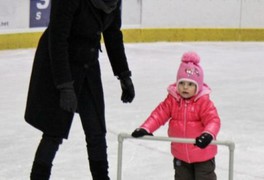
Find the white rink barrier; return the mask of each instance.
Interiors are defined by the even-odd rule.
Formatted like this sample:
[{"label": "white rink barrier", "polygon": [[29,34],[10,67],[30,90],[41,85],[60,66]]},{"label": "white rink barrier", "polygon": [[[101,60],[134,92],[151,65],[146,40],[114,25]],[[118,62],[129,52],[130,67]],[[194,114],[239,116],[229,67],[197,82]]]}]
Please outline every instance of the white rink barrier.
[{"label": "white rink barrier", "polygon": [[[123,146],[123,142],[124,140],[129,138],[131,139],[144,140],[161,141],[165,141],[181,143],[187,143],[191,144],[195,143],[195,139],[181,138],[171,138],[167,137],[151,136],[144,136],[139,138],[135,138],[128,134],[124,133],[120,133],[118,136],[118,151],[117,176],[117,180],[121,180],[122,178],[122,166]],[[230,141],[225,141],[213,140],[211,143],[211,144],[227,146],[229,149],[229,174],[228,172],[229,179],[227,180],[233,180],[234,162],[234,152],[235,146],[234,142]]]}]

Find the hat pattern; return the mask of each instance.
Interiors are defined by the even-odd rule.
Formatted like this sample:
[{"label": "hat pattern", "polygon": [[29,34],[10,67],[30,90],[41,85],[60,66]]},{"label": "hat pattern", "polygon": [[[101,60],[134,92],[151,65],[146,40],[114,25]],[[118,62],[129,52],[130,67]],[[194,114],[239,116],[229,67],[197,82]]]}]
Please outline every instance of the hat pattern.
[{"label": "hat pattern", "polygon": [[195,68],[186,68],[185,71],[188,77],[195,76],[193,75],[200,76],[199,74],[199,70],[198,69],[194,67]]}]

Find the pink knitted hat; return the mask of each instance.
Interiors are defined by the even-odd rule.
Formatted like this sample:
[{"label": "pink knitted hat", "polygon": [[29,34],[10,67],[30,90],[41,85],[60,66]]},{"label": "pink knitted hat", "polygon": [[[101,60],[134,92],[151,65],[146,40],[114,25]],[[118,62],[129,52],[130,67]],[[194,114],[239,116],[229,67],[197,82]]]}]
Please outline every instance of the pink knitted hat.
[{"label": "pink knitted hat", "polygon": [[183,54],[181,61],[182,61],[179,67],[177,75],[177,87],[180,81],[188,81],[192,82],[196,84],[197,88],[196,94],[197,94],[202,90],[203,84],[203,71],[202,67],[199,66],[200,58],[198,54],[194,52],[187,52]]}]

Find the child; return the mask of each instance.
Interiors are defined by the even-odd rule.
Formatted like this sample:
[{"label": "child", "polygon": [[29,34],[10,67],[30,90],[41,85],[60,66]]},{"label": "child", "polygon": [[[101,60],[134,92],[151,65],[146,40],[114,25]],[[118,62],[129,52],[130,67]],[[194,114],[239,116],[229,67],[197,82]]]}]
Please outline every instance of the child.
[{"label": "child", "polygon": [[171,152],[174,157],[175,180],[216,180],[215,167],[215,163],[214,158],[217,152],[217,145],[209,145],[212,140],[216,138],[220,128],[220,119],[213,103],[209,97],[210,89],[203,81],[203,69],[199,66],[200,58],[195,52],[188,52],[183,55],[181,64],[178,70],[177,81],[168,87],[168,94],[165,100],[158,105],[143,124],[132,133],[132,137],[141,137],[145,135],[150,135],[162,125],[169,121],[168,133],[169,137],[188,138],[195,138],[195,144],[171,143]]}]

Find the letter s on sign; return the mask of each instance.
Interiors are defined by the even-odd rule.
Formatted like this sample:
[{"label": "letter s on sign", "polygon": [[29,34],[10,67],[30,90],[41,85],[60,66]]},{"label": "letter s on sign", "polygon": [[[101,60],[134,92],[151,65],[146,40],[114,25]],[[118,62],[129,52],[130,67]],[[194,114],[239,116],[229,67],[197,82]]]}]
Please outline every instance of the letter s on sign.
[{"label": "letter s on sign", "polygon": [[38,9],[45,9],[49,6],[50,0],[39,0],[41,1],[36,4],[36,5]]},{"label": "letter s on sign", "polygon": [[36,15],[35,19],[37,20],[41,20],[41,17],[42,13],[41,12],[37,12]]}]

